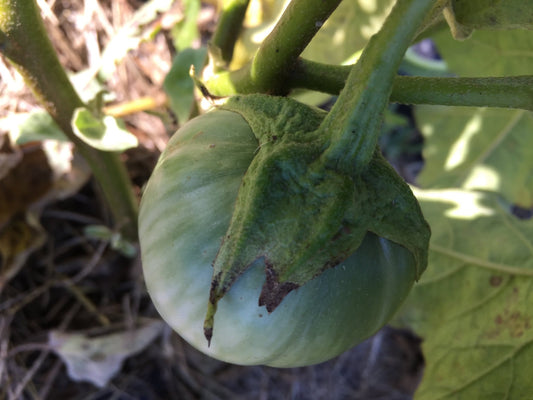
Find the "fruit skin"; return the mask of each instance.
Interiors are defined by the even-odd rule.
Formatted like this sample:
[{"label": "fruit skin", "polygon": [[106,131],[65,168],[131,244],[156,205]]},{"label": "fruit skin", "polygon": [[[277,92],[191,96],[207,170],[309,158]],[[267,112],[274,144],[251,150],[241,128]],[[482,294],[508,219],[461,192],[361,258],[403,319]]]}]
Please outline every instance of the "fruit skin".
[{"label": "fruit skin", "polygon": [[407,295],[415,279],[415,263],[412,254],[402,246],[369,233],[355,253],[336,267],[327,270],[301,287],[290,292],[271,314],[257,304],[265,277],[263,260],[259,259],[241,275],[219,303],[215,319],[216,327],[209,347],[202,331],[212,276],[212,263],[216,256],[223,236],[228,228],[241,181],[258,147],[258,143],[247,123],[239,114],[224,110],[216,110],[191,120],[171,138],[148,183],[141,204],[139,225],[143,270],[148,290],[157,309],[170,326],[194,347],[217,359],[241,365],[268,365],[278,367],[294,367],[315,364],[332,358],[372,335],[390,319]]}]

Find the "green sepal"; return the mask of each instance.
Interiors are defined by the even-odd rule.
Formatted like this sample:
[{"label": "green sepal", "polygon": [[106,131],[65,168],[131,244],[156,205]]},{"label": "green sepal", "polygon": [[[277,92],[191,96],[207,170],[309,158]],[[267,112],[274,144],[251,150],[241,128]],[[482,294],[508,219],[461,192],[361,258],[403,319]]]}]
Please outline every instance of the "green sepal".
[{"label": "green sepal", "polygon": [[416,263],[413,274],[413,280],[417,279],[426,266],[429,229],[409,188],[377,151],[366,170],[358,174],[349,175],[327,167],[322,155],[329,144],[330,134],[318,128],[326,113],[291,99],[260,95],[232,97],[222,108],[241,114],[249,124],[259,143],[257,152],[242,181],[231,222],[213,265],[214,269],[204,330],[207,340],[211,339],[217,304],[240,275],[258,259],[264,259],[266,278],[259,299],[259,305],[265,305],[268,312],[272,312],[288,293],[341,262],[355,251],[369,231],[401,244],[412,252]]}]

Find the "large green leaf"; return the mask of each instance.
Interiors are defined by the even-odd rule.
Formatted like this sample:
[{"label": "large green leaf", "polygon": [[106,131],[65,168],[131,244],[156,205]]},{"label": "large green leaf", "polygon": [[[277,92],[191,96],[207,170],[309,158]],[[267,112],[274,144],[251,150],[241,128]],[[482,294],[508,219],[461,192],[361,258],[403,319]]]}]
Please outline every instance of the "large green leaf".
[{"label": "large green leaf", "polygon": [[453,39],[449,31],[444,30],[434,37],[440,54],[444,59],[451,71],[461,76],[497,76],[531,74],[533,62],[533,31],[520,30],[500,31],[475,31],[469,39],[464,41],[457,41]]},{"label": "large green leaf", "polygon": [[372,35],[376,33],[383,23],[395,1],[391,0],[361,0],[357,1],[345,1],[340,4],[323,26],[302,55],[314,61],[337,64],[345,62],[364,47]]},{"label": "large green leaf", "polygon": [[426,140],[424,151],[426,165],[419,178],[419,183],[426,188],[460,187],[472,189],[493,191],[502,194],[509,201],[526,208],[532,207],[533,201],[533,113],[521,110],[514,110],[458,107],[420,106],[415,110],[417,123]]},{"label": "large green leaf", "polygon": [[423,381],[416,395],[416,399],[529,399],[533,390],[530,372],[533,367],[533,226],[533,220],[521,220],[511,215],[503,202],[494,194],[454,189],[415,191],[427,220],[434,229],[430,246],[429,267],[412,292],[401,315],[402,319],[424,337],[423,347],[427,363]]},{"label": "large green leaf", "polygon": [[[415,111],[416,121],[425,138],[424,156],[426,165],[418,181],[425,190],[414,190],[432,230],[428,268],[398,316],[424,338],[424,352],[427,363],[423,381],[416,394],[416,399],[530,399],[533,387],[529,372],[533,366],[533,221],[512,216],[511,206],[516,204],[529,209],[533,204],[533,113],[517,110],[427,106],[418,106]],[[471,38],[463,42],[453,40],[448,31],[435,37],[440,52],[451,71],[461,76],[496,76],[530,74],[533,55],[533,32],[515,31],[493,32],[475,31]]]}]

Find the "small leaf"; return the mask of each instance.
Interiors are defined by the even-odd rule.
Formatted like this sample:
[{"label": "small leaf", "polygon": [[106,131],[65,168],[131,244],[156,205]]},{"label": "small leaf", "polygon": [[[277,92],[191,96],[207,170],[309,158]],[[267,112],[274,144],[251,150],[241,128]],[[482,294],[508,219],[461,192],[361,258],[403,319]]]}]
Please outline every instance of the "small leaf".
[{"label": "small leaf", "polygon": [[118,232],[114,232],[106,226],[100,225],[89,225],[84,228],[84,233],[87,237],[104,241],[108,242],[113,250],[117,250],[123,255],[127,257],[132,258],[137,255],[137,248],[132,243],[128,241]]},{"label": "small leaf", "polygon": [[113,233],[108,227],[101,225],[89,225],[85,227],[84,228],[84,235],[90,238],[95,239],[103,240],[107,241],[111,239]]},{"label": "small leaf", "polygon": [[195,86],[193,81],[189,74],[191,65],[193,65],[197,71],[200,71],[203,67],[207,52],[206,48],[194,49],[188,48],[177,54],[173,61],[171,69],[164,80],[163,87],[170,100],[170,106],[172,110],[176,115],[180,124],[186,122],[189,118],[194,100],[194,90]]},{"label": "small leaf", "polygon": [[2,129],[8,131],[12,142],[20,145],[34,141],[40,141],[49,139],[53,140],[64,141],[68,140],[57,124],[47,112],[43,110],[39,110],[28,113],[12,114],[0,120]]},{"label": "small leaf", "polygon": [[79,108],[75,110],[72,122],[73,131],[78,137],[86,143],[95,148],[104,151],[121,151],[138,146],[138,139],[126,129],[123,122],[111,116],[105,116],[101,118],[96,117],[86,108]]},{"label": "small leaf", "polygon": [[201,6],[199,0],[185,0],[181,1],[185,18],[178,22],[173,28],[171,32],[175,48],[180,52],[192,46],[194,42],[199,36],[197,21]]},{"label": "small leaf", "polygon": [[159,321],[153,321],[140,328],[91,338],[83,334],[51,331],[49,335],[49,344],[66,365],[68,374],[73,380],[90,382],[99,387],[104,387],[120,370],[125,359],[141,351],[149,345],[162,331],[164,324]]}]

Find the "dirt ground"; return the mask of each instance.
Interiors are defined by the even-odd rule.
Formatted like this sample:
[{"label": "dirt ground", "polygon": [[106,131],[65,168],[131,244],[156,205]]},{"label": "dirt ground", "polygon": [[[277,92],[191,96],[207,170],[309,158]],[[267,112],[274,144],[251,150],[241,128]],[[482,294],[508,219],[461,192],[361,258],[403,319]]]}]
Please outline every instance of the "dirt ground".
[{"label": "dirt ground", "polygon": [[[160,320],[144,288],[139,258],[125,257],[105,243],[87,237],[83,229],[90,224],[110,225],[110,218],[94,182],[90,179],[77,193],[65,199],[49,202],[40,213],[40,222],[46,235],[39,248],[31,254],[18,273],[0,288],[0,399],[310,399],[406,400],[411,398],[421,377],[424,362],[418,338],[408,331],[387,327],[365,342],[335,359],[316,366],[291,369],[234,366],[210,359],[191,348],[165,325],[158,332],[156,338],[126,359],[113,379],[102,387],[89,383],[75,381],[51,344],[51,335],[55,332],[82,333],[93,338],[126,331],[142,324]],[[101,50],[144,2],[135,0],[38,0],[49,33],[65,68],[72,72],[82,71],[96,63]],[[180,3],[176,2],[175,6],[159,20],[163,28],[153,40],[144,42],[118,65],[107,83],[107,89],[115,95],[114,104],[124,104],[143,98],[160,99],[162,82],[175,54],[169,38],[169,26],[183,17]],[[138,137],[141,146],[125,153],[123,157],[138,194],[148,178],[158,156],[176,125],[162,101],[153,110],[124,115],[129,129]],[[33,110],[38,106],[22,80],[4,59],[0,58],[0,118]],[[214,7],[205,5],[197,21],[204,41],[208,39],[216,21]],[[168,117],[165,123],[159,118],[163,114]]]}]

